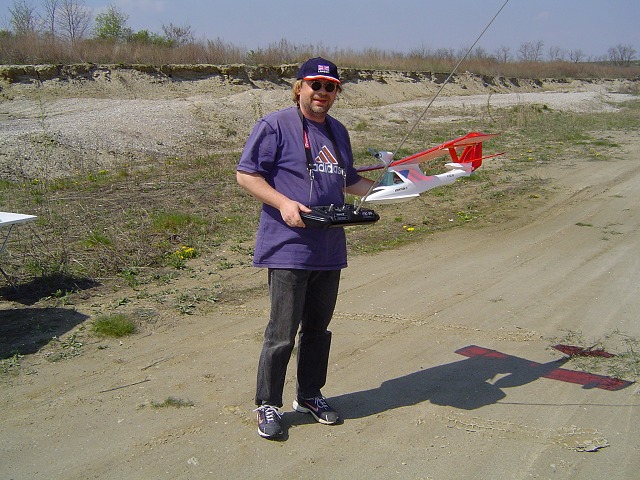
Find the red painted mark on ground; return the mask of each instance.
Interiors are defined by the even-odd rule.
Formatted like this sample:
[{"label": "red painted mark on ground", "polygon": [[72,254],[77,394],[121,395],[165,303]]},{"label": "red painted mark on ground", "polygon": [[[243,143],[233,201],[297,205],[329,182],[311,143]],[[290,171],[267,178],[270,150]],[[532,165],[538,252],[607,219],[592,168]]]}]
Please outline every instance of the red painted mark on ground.
[{"label": "red painted mark on ground", "polygon": [[554,368],[552,364],[544,364],[532,361],[500,352],[473,345],[463,348],[456,351],[456,353],[470,358],[475,357],[481,357],[508,361],[538,371],[540,377],[548,378],[565,382],[583,385],[584,388],[597,388],[611,391],[620,390],[633,384],[633,382],[602,375],[593,374],[585,372],[574,371],[558,367]]}]

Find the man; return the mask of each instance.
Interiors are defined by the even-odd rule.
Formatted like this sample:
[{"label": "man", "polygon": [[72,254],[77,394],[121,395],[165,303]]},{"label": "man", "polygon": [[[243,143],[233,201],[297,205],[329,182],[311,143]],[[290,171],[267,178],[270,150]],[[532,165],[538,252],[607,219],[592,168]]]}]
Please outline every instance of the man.
[{"label": "man", "polygon": [[300,214],[311,210],[309,206],[344,204],[344,192],[361,196],[367,194],[372,182],[358,175],[353,166],[353,156],[348,132],[340,122],[328,115],[341,87],[337,66],[318,56],[307,61],[300,67],[292,92],[296,106],[271,113],[258,121],[248,139],[237,168],[237,182],[263,203],[256,241],[253,266],[267,268],[271,310],[258,367],[256,396],[258,432],[264,438],[275,438],[282,434],[279,409],[283,404],[283,392],[287,366],[294,346],[296,334],[300,328],[297,356],[297,394],[293,406],[296,411],[311,414],[321,424],[335,424],[340,418],[329,405],[320,392],[326,381],[331,335],[328,329],[337,298],[341,269],[347,266],[346,242],[343,228],[306,228]]}]

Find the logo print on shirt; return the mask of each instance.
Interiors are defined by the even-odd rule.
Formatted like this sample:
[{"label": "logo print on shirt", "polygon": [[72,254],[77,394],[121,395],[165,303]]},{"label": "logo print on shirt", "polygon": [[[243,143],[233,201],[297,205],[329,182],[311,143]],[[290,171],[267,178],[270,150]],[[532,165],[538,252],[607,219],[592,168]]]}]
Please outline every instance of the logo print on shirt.
[{"label": "logo print on shirt", "polygon": [[318,154],[315,159],[314,171],[322,173],[333,174],[333,173],[342,175],[343,171],[340,167],[337,160],[325,144],[322,148]]}]

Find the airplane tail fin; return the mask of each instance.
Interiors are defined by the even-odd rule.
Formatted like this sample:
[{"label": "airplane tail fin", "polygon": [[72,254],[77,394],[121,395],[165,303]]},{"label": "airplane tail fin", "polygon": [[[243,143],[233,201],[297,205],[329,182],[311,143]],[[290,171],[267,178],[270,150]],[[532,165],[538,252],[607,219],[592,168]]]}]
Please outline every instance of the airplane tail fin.
[{"label": "airplane tail fin", "polygon": [[472,172],[474,171],[482,165],[482,160],[484,159],[482,156],[482,142],[465,147],[462,153],[459,158],[459,163],[470,163]]},{"label": "airplane tail fin", "polygon": [[464,170],[469,173],[472,173],[482,165],[483,160],[484,160],[502,155],[506,152],[502,152],[485,156],[482,155],[482,141],[465,146],[463,150],[458,157],[455,152],[450,150],[451,156],[454,161],[455,162],[446,164],[448,168],[453,169],[458,168]]}]

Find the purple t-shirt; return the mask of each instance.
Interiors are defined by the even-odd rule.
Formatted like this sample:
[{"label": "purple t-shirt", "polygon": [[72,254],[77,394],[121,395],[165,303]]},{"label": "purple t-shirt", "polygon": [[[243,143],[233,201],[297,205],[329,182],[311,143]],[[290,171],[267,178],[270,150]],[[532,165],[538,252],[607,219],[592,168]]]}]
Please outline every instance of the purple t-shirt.
[{"label": "purple t-shirt", "polygon": [[[269,114],[257,122],[246,143],[237,169],[243,172],[260,174],[274,188],[289,198],[308,206],[340,205],[344,203],[343,187],[356,183],[360,179],[353,165],[353,159],[349,135],[345,127],[332,117],[327,117],[345,166],[346,179],[336,160],[335,149],[325,125],[306,120],[314,170],[312,183],[308,168],[304,145],[302,124],[296,106]],[[294,228],[287,226],[278,210],[264,203],[262,210],[257,234],[253,265],[259,267],[316,270],[332,270],[347,267],[346,241],[343,228]]]}]

